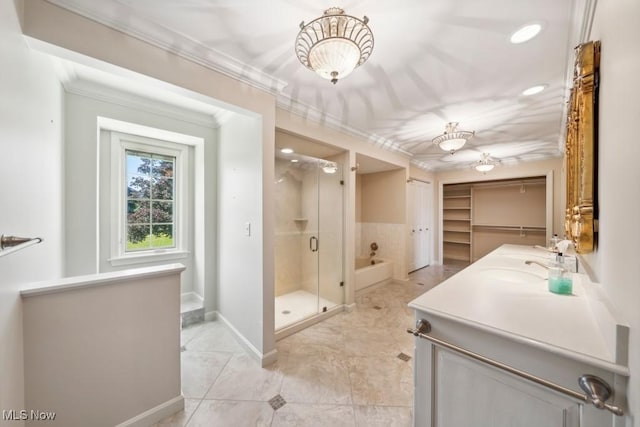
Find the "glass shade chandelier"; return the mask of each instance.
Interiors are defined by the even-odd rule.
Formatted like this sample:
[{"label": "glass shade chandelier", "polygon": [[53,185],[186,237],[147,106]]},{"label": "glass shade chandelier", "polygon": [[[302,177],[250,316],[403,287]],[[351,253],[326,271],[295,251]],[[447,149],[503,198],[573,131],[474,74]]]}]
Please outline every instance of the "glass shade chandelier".
[{"label": "glass shade chandelier", "polygon": [[490,159],[490,157],[489,153],[483,153],[482,156],[481,160],[477,161],[475,165],[474,166],[477,171],[482,173],[486,173],[492,170],[498,162],[494,160]]},{"label": "glass shade chandelier", "polygon": [[433,138],[432,142],[440,147],[442,150],[450,152],[452,154],[459,149],[474,135],[475,131],[471,132],[467,131],[461,131],[457,130],[458,122],[449,122],[446,126],[445,132],[437,137]]},{"label": "glass shade chandelier", "polygon": [[295,49],[297,57],[304,66],[314,71],[323,78],[329,80],[334,84],[351,73],[355,68],[365,63],[371,54],[374,43],[373,34],[367,25],[368,19],[365,15],[362,20],[345,14],[344,9],[334,7],[326,10],[322,16],[305,25],[302,21],[295,43]]}]

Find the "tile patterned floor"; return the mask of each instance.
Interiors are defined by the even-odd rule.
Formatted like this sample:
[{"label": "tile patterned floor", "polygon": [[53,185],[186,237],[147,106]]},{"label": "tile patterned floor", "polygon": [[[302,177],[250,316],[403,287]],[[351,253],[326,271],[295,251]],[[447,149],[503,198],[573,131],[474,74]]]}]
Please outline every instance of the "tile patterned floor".
[{"label": "tile patterned floor", "polygon": [[[209,322],[184,328],[181,343],[187,348],[182,354],[182,382],[185,410],[159,422],[156,427],[197,426],[233,426],[298,427],[411,426],[412,419],[413,370],[412,359],[406,361],[398,357],[401,353],[413,357],[413,338],[404,331],[413,324],[413,314],[406,305],[411,300],[460,270],[461,266],[433,266],[411,273],[409,283],[393,283],[360,292],[356,297],[356,310],[344,312],[279,341],[277,347],[279,354],[278,362],[266,368],[258,367],[243,350],[224,325],[219,322]],[[280,407],[275,411],[269,401]]]}]

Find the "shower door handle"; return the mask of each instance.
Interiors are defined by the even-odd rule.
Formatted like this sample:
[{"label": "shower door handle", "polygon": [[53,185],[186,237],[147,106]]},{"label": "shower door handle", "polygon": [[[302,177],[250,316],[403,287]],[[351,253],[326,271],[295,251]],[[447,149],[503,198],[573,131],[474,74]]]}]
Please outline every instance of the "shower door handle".
[{"label": "shower door handle", "polygon": [[312,236],[309,240],[309,246],[311,251],[313,252],[317,252],[318,250],[318,239],[314,236]]}]

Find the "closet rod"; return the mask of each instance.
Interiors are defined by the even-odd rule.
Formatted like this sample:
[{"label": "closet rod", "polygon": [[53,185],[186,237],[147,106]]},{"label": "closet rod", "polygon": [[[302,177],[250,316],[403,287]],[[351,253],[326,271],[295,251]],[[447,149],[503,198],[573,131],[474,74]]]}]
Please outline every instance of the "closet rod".
[{"label": "closet rod", "polygon": [[512,231],[523,231],[542,232],[546,231],[546,227],[521,226],[500,226],[486,225],[474,224],[473,227],[483,228],[484,229],[489,230]]},{"label": "closet rod", "polygon": [[407,183],[409,183],[415,181],[421,182],[427,184],[431,184],[431,182],[429,181],[424,180],[415,178],[409,178],[408,180],[407,178]]},{"label": "closet rod", "polygon": [[486,182],[474,183],[471,185],[475,188],[495,188],[513,186],[542,185],[546,184],[546,179],[532,179],[528,180],[526,179],[522,179],[524,180],[505,182]]}]

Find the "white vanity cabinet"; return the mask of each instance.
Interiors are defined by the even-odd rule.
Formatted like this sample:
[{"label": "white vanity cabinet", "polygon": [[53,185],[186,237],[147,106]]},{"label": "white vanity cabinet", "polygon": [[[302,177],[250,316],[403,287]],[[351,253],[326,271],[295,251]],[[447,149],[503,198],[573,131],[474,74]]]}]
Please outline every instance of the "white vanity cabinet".
[{"label": "white vanity cabinet", "polygon": [[[535,277],[532,283],[500,283],[499,273],[494,280],[484,281],[482,272],[503,269],[517,271],[519,264],[507,262],[498,268],[504,259],[497,257],[517,248],[506,245],[448,280],[410,303],[415,312],[416,320],[426,319],[431,328],[424,336],[435,339],[435,343],[423,337],[415,337],[414,373],[415,377],[414,410],[414,427],[624,427],[627,419],[554,389],[555,385],[584,395],[577,380],[583,374],[598,376],[611,387],[613,394],[606,403],[624,408],[628,369],[626,365],[626,326],[614,322],[603,327],[611,327],[614,340],[597,323],[608,319],[586,296],[579,283],[572,296],[560,296],[548,293],[544,277],[537,283]],[[467,351],[552,384],[540,384],[459,352]]]}]

